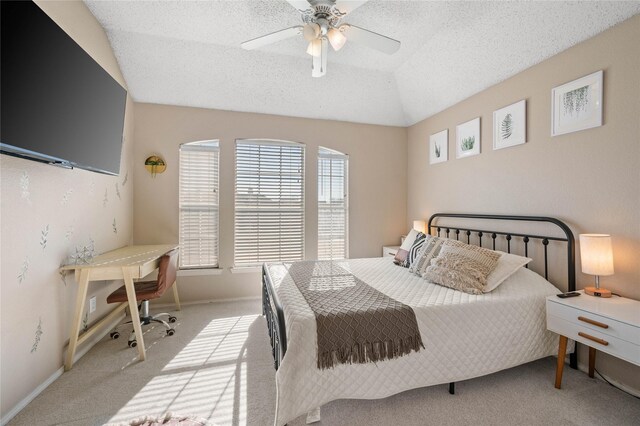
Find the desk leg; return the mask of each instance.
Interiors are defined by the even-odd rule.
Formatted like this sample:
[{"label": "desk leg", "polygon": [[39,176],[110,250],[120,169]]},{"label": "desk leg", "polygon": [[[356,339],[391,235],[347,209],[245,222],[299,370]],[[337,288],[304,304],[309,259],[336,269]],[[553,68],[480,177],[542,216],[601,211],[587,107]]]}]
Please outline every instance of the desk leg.
[{"label": "desk leg", "polygon": [[596,355],[596,349],[592,347],[589,347],[589,365],[588,374],[590,378],[594,378],[595,363]]},{"label": "desk leg", "polygon": [[179,299],[177,284],[177,280],[173,285],[173,291],[174,299],[176,307],[176,310],[179,311],[181,310],[181,307]]},{"label": "desk leg", "polygon": [[129,308],[132,319],[132,324],[135,332],[140,362],[146,360],[146,352],[142,330],[138,313],[137,301],[133,279],[131,273],[127,267],[123,267],[123,277],[127,294]]},{"label": "desk leg", "polygon": [[77,347],[78,338],[80,330],[82,318],[88,287],[89,269],[82,269],[80,273],[77,293],[75,311],[70,332],[69,346],[68,346],[66,358],[64,367],[65,371],[69,371],[73,367],[74,358]]},{"label": "desk leg", "polygon": [[561,335],[559,341],[559,345],[557,363],[555,383],[555,388],[560,389],[561,387],[562,376],[563,372],[564,364],[566,353],[567,341],[567,337]]}]

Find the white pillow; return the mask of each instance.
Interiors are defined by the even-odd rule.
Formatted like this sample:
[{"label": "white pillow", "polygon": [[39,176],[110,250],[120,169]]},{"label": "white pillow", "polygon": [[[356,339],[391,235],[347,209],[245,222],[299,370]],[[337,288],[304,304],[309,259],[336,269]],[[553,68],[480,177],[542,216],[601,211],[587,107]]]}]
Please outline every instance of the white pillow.
[{"label": "white pillow", "polygon": [[487,283],[483,290],[483,293],[488,293],[495,289],[510,276],[522,267],[532,261],[532,259],[516,255],[498,251],[496,252],[501,254],[496,267],[487,277]]},{"label": "white pillow", "polygon": [[394,258],[394,263],[399,264],[403,264],[416,238],[420,232],[414,229],[411,229],[403,242],[401,246],[398,250]]}]

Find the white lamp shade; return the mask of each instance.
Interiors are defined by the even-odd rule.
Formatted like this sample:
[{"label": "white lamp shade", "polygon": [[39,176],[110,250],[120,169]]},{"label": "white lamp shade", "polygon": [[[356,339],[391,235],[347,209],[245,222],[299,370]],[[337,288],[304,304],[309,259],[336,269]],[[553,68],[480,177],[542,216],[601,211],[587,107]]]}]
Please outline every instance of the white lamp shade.
[{"label": "white lamp shade", "polygon": [[614,272],[611,236],[606,234],[579,234],[580,244],[582,272],[587,274],[601,276],[612,275]]},{"label": "white lamp shade", "polygon": [[414,220],[413,223],[413,229],[414,229],[420,232],[425,233],[425,221],[421,220]]},{"label": "white lamp shade", "polygon": [[331,45],[335,51],[339,51],[343,47],[347,40],[340,30],[335,28],[330,28],[327,34],[329,41]]},{"label": "white lamp shade", "polygon": [[310,42],[309,43],[306,52],[310,55],[316,57],[320,57],[322,48],[322,42],[320,39],[316,39]]}]

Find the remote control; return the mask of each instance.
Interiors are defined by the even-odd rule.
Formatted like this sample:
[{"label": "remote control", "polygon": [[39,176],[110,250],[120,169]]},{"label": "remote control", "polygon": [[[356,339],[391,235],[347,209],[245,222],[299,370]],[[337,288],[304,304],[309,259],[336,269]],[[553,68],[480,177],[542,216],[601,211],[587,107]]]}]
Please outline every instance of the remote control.
[{"label": "remote control", "polygon": [[565,293],[557,294],[557,297],[561,298],[565,298],[578,296],[581,294],[577,292],[569,292]]}]

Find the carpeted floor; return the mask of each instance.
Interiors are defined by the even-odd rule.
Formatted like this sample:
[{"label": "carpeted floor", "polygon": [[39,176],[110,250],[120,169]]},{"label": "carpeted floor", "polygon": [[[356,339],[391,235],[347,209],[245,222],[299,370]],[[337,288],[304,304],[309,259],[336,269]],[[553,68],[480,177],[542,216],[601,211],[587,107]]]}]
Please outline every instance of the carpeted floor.
[{"label": "carpeted floor", "polygon": [[[161,328],[149,329],[145,335],[148,359],[141,363],[136,361],[136,351],[126,346],[126,331],[119,340],[103,339],[68,372],[50,386],[10,422],[9,426],[26,425],[101,425],[105,423],[126,421],[146,415],[158,416],[167,412],[201,416],[221,425],[272,425],[275,405],[275,373],[264,319],[260,315],[261,310],[259,301],[188,305],[179,312],[176,335],[167,338]],[[640,401],[598,380],[589,379],[586,374],[566,368],[561,391],[553,388],[555,358],[547,358],[488,376],[457,383],[455,397],[448,394],[446,385],[417,389],[380,400],[339,400],[322,407],[322,421],[316,425],[517,425],[637,425],[640,418]],[[305,425],[305,417],[301,417],[288,424],[294,426]]]}]

